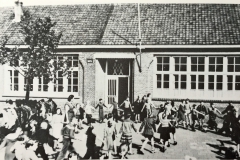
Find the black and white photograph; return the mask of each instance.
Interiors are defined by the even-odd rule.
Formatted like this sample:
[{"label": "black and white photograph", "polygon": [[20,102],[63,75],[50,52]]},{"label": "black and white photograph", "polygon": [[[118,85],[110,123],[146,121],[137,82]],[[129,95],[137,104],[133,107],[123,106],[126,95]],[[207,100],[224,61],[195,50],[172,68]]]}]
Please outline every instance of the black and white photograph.
[{"label": "black and white photograph", "polygon": [[137,0],[124,1],[92,0],[87,1],[73,0],[0,0],[0,160],[61,160],[104,159],[183,159],[187,160],[208,159],[240,159],[240,2],[232,0],[217,1],[209,0],[196,1],[152,0],[147,1]]}]

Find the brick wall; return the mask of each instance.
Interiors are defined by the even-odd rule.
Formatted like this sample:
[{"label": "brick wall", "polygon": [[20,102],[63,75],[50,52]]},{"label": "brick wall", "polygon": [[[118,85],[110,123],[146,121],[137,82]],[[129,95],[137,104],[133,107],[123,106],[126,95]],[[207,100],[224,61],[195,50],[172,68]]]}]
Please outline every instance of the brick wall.
[{"label": "brick wall", "polygon": [[[140,96],[140,98],[141,98],[148,93],[152,93],[153,89],[153,64],[152,62],[153,58],[153,54],[151,53],[143,53],[141,59],[141,64],[142,72],[139,72],[139,69],[137,64],[137,60],[135,58],[134,65],[134,100],[138,97],[136,96]],[[140,56],[139,58],[138,56],[138,62],[139,60]]]}]

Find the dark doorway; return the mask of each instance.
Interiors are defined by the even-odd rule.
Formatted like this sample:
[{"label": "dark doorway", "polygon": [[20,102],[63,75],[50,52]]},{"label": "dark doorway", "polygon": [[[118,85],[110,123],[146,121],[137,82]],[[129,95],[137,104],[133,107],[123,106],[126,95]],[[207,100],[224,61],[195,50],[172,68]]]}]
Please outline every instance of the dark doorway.
[{"label": "dark doorway", "polygon": [[121,104],[122,104],[122,103],[126,98],[126,96],[130,96],[128,94],[128,77],[119,77],[119,84],[118,88],[119,86],[118,95],[118,103]]}]

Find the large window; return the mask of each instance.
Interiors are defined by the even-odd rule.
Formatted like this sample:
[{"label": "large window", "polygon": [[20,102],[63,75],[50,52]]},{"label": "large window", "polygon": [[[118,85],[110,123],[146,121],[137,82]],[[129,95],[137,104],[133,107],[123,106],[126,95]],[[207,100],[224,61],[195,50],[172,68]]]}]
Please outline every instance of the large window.
[{"label": "large window", "polygon": [[54,82],[54,92],[63,92],[63,72],[62,71],[58,71],[56,75],[54,76],[56,76]]},{"label": "large window", "polygon": [[10,80],[10,90],[13,91],[18,91],[19,89],[19,72],[15,70],[9,70]]},{"label": "large window", "polygon": [[68,71],[68,87],[67,92],[78,92],[78,71]]},{"label": "large window", "polygon": [[198,72],[203,72],[204,70],[205,61],[205,57],[191,57],[191,71]]},{"label": "large window", "polygon": [[175,59],[175,71],[187,71],[187,57],[174,57]]},{"label": "large window", "polygon": [[169,71],[169,57],[157,57],[157,71]]},{"label": "large window", "polygon": [[28,79],[24,78],[24,91],[28,90],[27,89],[26,85],[27,87],[27,80],[29,84],[29,90],[32,91],[33,91],[33,79]]},{"label": "large window", "polygon": [[204,89],[204,75],[191,75],[191,89]]},{"label": "large window", "polygon": [[179,89],[178,88],[182,89],[186,89],[186,75],[174,75],[175,77],[175,89]]},{"label": "large window", "polygon": [[240,57],[228,57],[228,72],[240,72]]},{"label": "large window", "polygon": [[223,57],[209,57],[209,72],[222,72],[223,70]]},{"label": "large window", "polygon": [[167,74],[162,74],[164,75],[160,74],[157,74],[157,88],[169,88],[169,75]]}]

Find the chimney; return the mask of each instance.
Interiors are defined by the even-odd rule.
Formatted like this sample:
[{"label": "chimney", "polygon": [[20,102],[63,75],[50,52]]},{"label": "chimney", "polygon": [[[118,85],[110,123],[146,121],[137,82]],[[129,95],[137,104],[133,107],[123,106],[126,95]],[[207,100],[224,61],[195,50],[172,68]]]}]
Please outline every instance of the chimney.
[{"label": "chimney", "polygon": [[23,11],[22,7],[23,3],[18,1],[15,1],[14,11],[15,17],[14,21],[16,22],[20,22],[21,20],[21,16],[23,15]]}]

